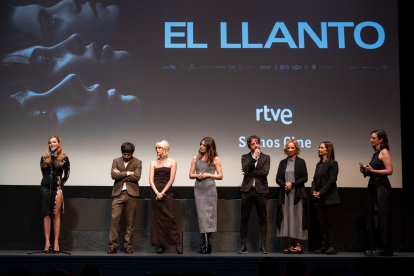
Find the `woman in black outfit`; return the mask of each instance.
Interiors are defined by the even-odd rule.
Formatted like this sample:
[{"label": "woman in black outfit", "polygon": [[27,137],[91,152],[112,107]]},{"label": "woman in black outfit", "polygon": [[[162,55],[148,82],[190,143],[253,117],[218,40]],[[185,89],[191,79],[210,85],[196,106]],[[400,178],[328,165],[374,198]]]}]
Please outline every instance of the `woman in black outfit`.
[{"label": "woman in black outfit", "polygon": [[[62,189],[69,177],[70,171],[70,165],[68,157],[62,152],[61,140],[59,136],[54,135],[49,138],[46,153],[41,157],[40,166],[43,177],[41,183],[41,210],[44,215],[44,231],[46,240],[45,247],[45,252],[48,253],[53,250],[53,253],[59,253],[59,242],[58,242],[60,231],[60,213],[64,211],[63,198],[63,194]],[[52,250],[50,243],[51,217],[51,212],[53,212],[53,223],[54,237],[55,237],[53,249]],[[51,175],[53,176],[52,181],[52,191],[50,192],[50,187]],[[51,193],[52,195],[53,205],[51,205]],[[62,176],[64,172],[64,178]]]},{"label": "woman in black outfit", "polygon": [[300,148],[298,143],[294,138],[287,141],[283,149],[285,153],[288,157],[280,161],[276,177],[276,183],[281,187],[278,190],[278,200],[276,222],[279,237],[288,236],[290,243],[290,247],[283,250],[285,254],[299,254],[303,253],[302,244],[302,240],[308,240],[308,227],[309,221],[307,197],[304,184],[308,181],[308,176],[306,164],[304,160],[298,156],[300,152]]},{"label": "woman in black outfit", "polygon": [[360,171],[365,175],[371,176],[368,183],[367,204],[367,224],[369,235],[371,250],[366,250],[365,255],[370,256],[393,256],[393,251],[391,225],[391,186],[387,176],[392,174],[393,168],[389,150],[387,134],[384,130],[374,130],[371,134],[371,143],[375,152],[369,165],[360,166]]},{"label": "woman in black outfit", "polygon": [[336,216],[335,211],[336,207],[340,202],[336,181],[337,181],[338,171],[338,164],[335,160],[333,143],[326,141],[321,143],[318,150],[320,161],[317,165],[312,183],[311,192],[315,200],[315,204],[321,231],[322,247],[314,252],[317,254],[329,254],[327,255],[337,254],[336,248]]}]

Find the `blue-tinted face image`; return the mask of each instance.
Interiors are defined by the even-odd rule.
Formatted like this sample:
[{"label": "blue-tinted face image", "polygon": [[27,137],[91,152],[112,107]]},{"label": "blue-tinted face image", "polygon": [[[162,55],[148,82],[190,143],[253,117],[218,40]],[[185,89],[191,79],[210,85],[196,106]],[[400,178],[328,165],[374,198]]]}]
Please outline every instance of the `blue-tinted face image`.
[{"label": "blue-tinted face image", "polygon": [[79,0],[63,0],[51,7],[45,7],[38,5],[16,6],[12,14],[11,22],[14,29],[21,33],[31,35],[48,46],[55,45],[61,42],[73,34],[77,33],[83,36],[88,44],[92,42],[100,42],[112,35],[120,18],[120,10],[118,5],[111,5],[105,6],[101,3],[93,3],[89,2],[83,3]]},{"label": "blue-tinted face image", "polygon": [[75,34],[60,43],[51,47],[35,46],[16,51],[6,56],[2,61],[4,64],[21,63],[29,64],[33,66],[45,76],[56,77],[61,77],[60,80],[72,73],[79,75],[83,80],[87,80],[96,75],[105,75],[109,77],[119,74],[120,68],[131,61],[131,55],[125,51],[114,51],[110,45],[99,44],[94,42],[85,46],[84,39],[81,35]]},{"label": "blue-tinted face image", "polygon": [[140,111],[141,103],[136,97],[129,95],[122,95],[115,89],[107,89],[98,84],[88,87],[84,86],[79,76],[71,74],[49,91],[42,93],[37,93],[33,91],[21,91],[9,97],[9,100],[13,102],[18,107],[18,111],[29,118],[61,126],[67,123],[77,121],[81,124],[87,121],[109,114],[118,114],[121,120],[125,118],[137,117]]}]

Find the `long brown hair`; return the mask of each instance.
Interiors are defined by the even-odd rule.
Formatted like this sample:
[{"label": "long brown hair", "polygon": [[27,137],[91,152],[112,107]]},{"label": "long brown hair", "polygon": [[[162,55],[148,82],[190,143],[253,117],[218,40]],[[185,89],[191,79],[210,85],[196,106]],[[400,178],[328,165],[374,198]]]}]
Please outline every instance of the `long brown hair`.
[{"label": "long brown hair", "polygon": [[[210,137],[206,137],[201,140],[200,145],[201,145],[204,140],[204,145],[206,148],[206,153],[205,153],[208,165],[209,164],[213,164],[214,162],[214,158],[218,156],[218,154],[216,150],[216,147],[214,139]],[[203,155],[199,149],[199,154],[198,158],[201,160],[203,156]]]},{"label": "long brown hair", "polygon": [[[327,154],[327,161],[332,160],[330,159],[335,160],[334,147],[332,143],[328,141],[323,141],[325,142],[321,142],[321,144],[324,144],[327,149],[328,153]],[[323,157],[319,156],[320,160],[320,162],[323,162]]]},{"label": "long brown hair", "polygon": [[48,138],[47,149],[45,154],[43,155],[43,159],[42,166],[46,168],[51,161],[51,152],[49,144],[50,139],[55,138],[56,138],[59,143],[60,146],[59,147],[54,153],[56,160],[60,166],[63,166],[64,162],[65,164],[64,158],[67,156],[63,153],[62,148],[60,136],[54,135]]}]

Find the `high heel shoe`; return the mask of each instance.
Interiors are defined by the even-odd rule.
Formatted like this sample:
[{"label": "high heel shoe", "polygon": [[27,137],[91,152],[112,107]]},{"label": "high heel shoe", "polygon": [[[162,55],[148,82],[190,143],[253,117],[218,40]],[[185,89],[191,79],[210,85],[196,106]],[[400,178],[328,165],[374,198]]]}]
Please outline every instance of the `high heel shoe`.
[{"label": "high heel shoe", "polygon": [[203,254],[211,254],[211,244],[209,242],[210,236],[211,238],[211,233],[205,233],[204,236],[204,246],[205,244],[204,250],[200,253]]},{"label": "high heel shoe", "polygon": [[165,247],[163,246],[159,246],[157,252],[157,254],[161,254],[165,251]]},{"label": "high heel shoe", "polygon": [[205,243],[203,242],[200,248],[197,252],[197,253],[201,253],[200,254],[204,251],[205,251]]},{"label": "high heel shoe", "polygon": [[56,244],[53,249],[53,254],[59,254],[60,250],[59,249],[59,245],[56,246]]},{"label": "high heel shoe", "polygon": [[50,247],[50,243],[48,247],[46,243],[44,251],[46,254],[50,254],[52,250],[51,245]]},{"label": "high heel shoe", "polygon": [[283,253],[286,254],[292,254],[292,250],[294,250],[294,246],[291,246],[283,250]]},{"label": "high heel shoe", "polygon": [[183,254],[183,251],[180,245],[176,245],[175,247],[177,254]]},{"label": "high heel shoe", "polygon": [[211,244],[208,244],[203,252],[200,253],[204,254],[211,254]]},{"label": "high heel shoe", "polygon": [[201,234],[202,236],[203,241],[200,248],[197,252],[197,253],[201,253],[200,254],[204,251],[205,251],[205,239],[204,234]]},{"label": "high heel shoe", "polygon": [[295,248],[292,250],[291,249],[291,254],[303,254],[303,250],[302,245],[298,244],[297,244]]}]

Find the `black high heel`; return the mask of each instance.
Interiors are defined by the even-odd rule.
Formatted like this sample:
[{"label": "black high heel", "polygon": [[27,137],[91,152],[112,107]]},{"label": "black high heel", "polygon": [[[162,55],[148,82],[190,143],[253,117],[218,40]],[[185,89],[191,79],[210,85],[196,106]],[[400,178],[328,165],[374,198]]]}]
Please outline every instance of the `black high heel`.
[{"label": "black high heel", "polygon": [[203,241],[200,248],[200,249],[196,252],[201,254],[204,250],[205,252],[205,247],[206,249],[205,245],[205,241],[204,234],[201,234],[202,236]]},{"label": "black high heel", "polygon": [[52,249],[51,245],[49,245],[49,246],[46,250],[46,245],[45,247],[45,251],[44,249],[45,254],[49,254],[52,253],[50,252],[54,250]]},{"label": "black high heel", "polygon": [[204,234],[205,242],[205,247],[203,251],[200,253],[205,254],[211,254],[211,244],[209,242],[210,236],[211,238],[211,233],[206,233]]},{"label": "black high heel", "polygon": [[294,247],[292,246],[289,247],[283,250],[283,253],[286,254],[292,254],[292,249],[294,249]]},{"label": "black high heel", "polygon": [[[297,244],[295,248],[293,248],[295,249],[291,251],[291,254],[303,254],[303,250],[302,245],[298,244]],[[298,246],[300,249],[297,249]]]},{"label": "black high heel", "polygon": [[208,244],[206,249],[201,253],[203,254],[211,254],[211,244]]}]

